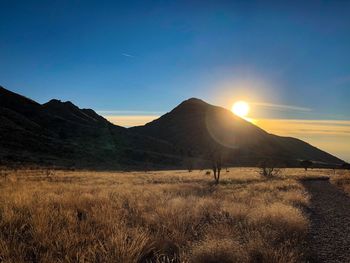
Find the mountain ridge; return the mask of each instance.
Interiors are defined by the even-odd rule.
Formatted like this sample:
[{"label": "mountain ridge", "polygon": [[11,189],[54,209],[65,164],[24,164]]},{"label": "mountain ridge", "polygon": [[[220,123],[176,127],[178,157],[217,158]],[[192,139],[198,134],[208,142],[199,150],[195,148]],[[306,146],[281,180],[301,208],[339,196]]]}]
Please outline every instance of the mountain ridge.
[{"label": "mountain ridge", "polygon": [[[81,109],[70,102],[63,102],[59,100],[52,100],[44,104],[40,104],[14,92],[1,88],[0,93],[0,162],[7,163],[18,163],[46,165],[55,165],[67,167],[84,167],[121,169],[127,167],[142,166],[143,159],[154,160],[154,164],[160,159],[159,154],[161,148],[164,155],[171,155],[172,147],[166,143],[131,133],[125,128],[111,123],[91,109]],[[166,165],[178,162],[176,155],[174,158],[165,158]]]},{"label": "mountain ridge", "polygon": [[278,136],[270,134],[257,126],[240,118],[224,108],[212,105],[200,99],[191,98],[182,102],[169,112],[145,125],[136,127],[126,128],[111,123],[91,109],[81,109],[69,101],[63,102],[57,99],[53,99],[43,104],[38,103],[26,97],[7,90],[0,86],[0,161],[5,162],[32,163],[42,165],[56,165],[70,167],[104,167],[114,169],[124,169],[128,168],[143,169],[150,166],[155,169],[183,167],[184,161],[189,158],[194,159],[203,166],[208,164],[207,149],[212,144],[229,153],[230,157],[227,161],[229,165],[255,165],[264,158],[278,159],[282,165],[297,165],[297,159],[310,159],[324,163],[341,164],[341,160],[298,139]]}]

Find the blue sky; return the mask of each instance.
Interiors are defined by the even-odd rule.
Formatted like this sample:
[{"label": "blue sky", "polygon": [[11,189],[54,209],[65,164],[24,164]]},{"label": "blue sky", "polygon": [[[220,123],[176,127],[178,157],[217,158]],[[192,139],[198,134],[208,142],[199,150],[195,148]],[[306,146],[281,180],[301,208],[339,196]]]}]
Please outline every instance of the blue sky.
[{"label": "blue sky", "polygon": [[350,1],[154,1],[0,1],[0,85],[43,103],[52,98],[72,101],[80,107],[88,107],[100,111],[124,112],[128,115],[158,115],[169,110],[186,98],[199,97],[211,103],[229,108],[235,100],[244,99],[252,104],[251,118],[272,119],[350,120]]}]

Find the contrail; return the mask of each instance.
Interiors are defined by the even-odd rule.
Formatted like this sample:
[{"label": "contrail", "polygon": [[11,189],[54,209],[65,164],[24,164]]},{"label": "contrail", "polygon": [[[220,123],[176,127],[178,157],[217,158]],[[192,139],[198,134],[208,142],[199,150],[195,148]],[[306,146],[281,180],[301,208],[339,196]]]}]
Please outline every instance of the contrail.
[{"label": "contrail", "polygon": [[132,57],[133,59],[134,56],[127,53],[122,53],[122,55],[128,57]]}]

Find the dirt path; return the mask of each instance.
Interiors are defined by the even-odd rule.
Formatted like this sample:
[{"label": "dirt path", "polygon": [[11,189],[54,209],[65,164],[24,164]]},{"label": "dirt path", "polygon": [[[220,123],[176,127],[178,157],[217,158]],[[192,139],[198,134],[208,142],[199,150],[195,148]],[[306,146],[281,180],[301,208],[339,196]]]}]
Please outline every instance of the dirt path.
[{"label": "dirt path", "polygon": [[327,180],[309,180],[302,183],[309,192],[311,196],[310,216],[311,222],[311,228],[309,234],[309,244],[312,254],[316,257],[314,262],[350,262],[350,197],[348,196],[333,185]]}]

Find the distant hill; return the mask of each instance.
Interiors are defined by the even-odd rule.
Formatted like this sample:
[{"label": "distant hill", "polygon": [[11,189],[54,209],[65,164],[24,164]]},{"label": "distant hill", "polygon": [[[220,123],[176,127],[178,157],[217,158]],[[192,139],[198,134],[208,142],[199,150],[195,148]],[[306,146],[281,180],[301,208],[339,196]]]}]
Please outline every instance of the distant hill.
[{"label": "distant hill", "polygon": [[134,169],[171,168],[182,167],[188,158],[196,161],[197,165],[206,166],[208,149],[215,147],[227,153],[227,164],[234,165],[254,165],[267,158],[277,160],[284,165],[296,165],[302,159],[308,159],[327,164],[342,164],[341,160],[302,141],[294,138],[281,137],[269,134],[258,127],[234,115],[226,109],[208,104],[201,100],[193,98],[183,102],[170,112],[155,120],[143,126],[126,129],[112,124],[91,109],[81,109],[70,102],[64,102],[54,99],[44,104],[40,104],[30,99],[0,87],[0,159],[1,163],[22,164],[55,165],[67,167],[117,169]]}]

